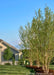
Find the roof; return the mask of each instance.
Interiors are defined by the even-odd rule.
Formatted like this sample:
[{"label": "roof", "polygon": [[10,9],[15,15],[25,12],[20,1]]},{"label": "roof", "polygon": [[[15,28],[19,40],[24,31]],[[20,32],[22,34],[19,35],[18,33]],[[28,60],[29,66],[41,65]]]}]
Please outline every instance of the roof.
[{"label": "roof", "polygon": [[1,43],[6,45],[15,50],[18,52],[20,52],[18,49],[8,43],[1,39],[0,40]]},{"label": "roof", "polygon": [[0,39],[0,43],[1,42],[4,40]]}]

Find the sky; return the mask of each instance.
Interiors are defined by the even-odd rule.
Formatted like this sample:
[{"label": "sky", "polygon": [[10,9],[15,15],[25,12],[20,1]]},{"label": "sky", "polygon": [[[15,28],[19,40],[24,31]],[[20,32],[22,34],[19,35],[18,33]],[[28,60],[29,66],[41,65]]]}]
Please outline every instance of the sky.
[{"label": "sky", "polygon": [[47,5],[50,9],[51,8],[52,11],[54,11],[54,0],[0,0],[0,39],[2,39],[7,42],[16,47],[20,41],[19,36],[19,32],[20,26],[24,26],[23,27],[29,22],[31,23],[32,19],[35,15],[35,11],[37,11],[40,7],[41,9],[44,13],[44,9]]}]

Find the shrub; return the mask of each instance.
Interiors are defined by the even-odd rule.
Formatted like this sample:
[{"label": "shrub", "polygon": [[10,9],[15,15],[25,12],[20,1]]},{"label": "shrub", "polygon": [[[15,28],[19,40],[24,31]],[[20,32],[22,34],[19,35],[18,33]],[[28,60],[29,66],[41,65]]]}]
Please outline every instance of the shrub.
[{"label": "shrub", "polygon": [[13,56],[12,61],[13,66],[15,63],[15,58]]},{"label": "shrub", "polygon": [[30,65],[29,61],[27,60],[25,60],[25,65]]},{"label": "shrub", "polygon": [[5,63],[5,65],[12,65],[9,63]]},{"label": "shrub", "polygon": [[20,65],[24,65],[24,63],[21,58],[20,60],[19,58],[18,63]]}]

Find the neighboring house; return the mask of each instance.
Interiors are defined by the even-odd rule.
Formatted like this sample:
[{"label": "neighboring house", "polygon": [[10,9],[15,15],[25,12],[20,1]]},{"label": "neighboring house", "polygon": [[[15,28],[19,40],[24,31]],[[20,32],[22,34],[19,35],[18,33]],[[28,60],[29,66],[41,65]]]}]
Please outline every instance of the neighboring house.
[{"label": "neighboring house", "polygon": [[12,52],[15,58],[15,65],[17,65],[18,59],[21,58],[22,54],[23,53],[19,51],[21,50],[19,50],[13,46],[4,41],[0,39],[0,64],[3,65],[8,62],[12,64],[12,60],[7,60],[9,61],[4,60],[3,56],[4,52],[7,48],[7,46],[11,48],[10,49]]}]

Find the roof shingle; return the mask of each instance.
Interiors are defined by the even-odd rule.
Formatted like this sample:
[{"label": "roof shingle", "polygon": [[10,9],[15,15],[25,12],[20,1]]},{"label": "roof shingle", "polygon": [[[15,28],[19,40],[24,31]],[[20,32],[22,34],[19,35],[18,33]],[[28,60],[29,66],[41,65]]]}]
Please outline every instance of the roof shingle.
[{"label": "roof shingle", "polygon": [[1,42],[4,40],[0,39],[0,43]]}]

